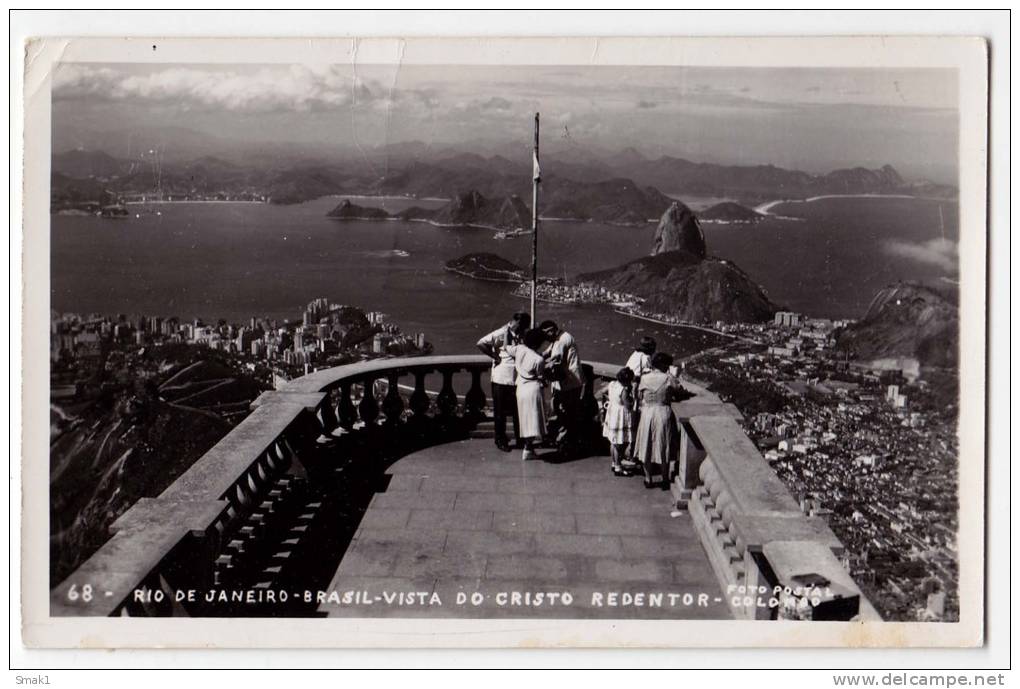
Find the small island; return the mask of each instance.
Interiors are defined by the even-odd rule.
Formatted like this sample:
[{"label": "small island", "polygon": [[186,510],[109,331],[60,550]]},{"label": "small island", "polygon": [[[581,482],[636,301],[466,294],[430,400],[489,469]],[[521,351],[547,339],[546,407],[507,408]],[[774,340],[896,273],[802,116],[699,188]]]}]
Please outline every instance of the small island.
[{"label": "small island", "polygon": [[447,262],[445,266],[446,270],[469,278],[486,281],[499,282],[520,283],[524,278],[524,269],[510,261],[497,255],[489,253],[472,253]]},{"label": "small island", "polygon": [[390,215],[384,210],[380,208],[359,206],[351,203],[349,199],[345,199],[333,209],[327,213],[327,217],[340,220],[386,220],[390,219]]},{"label": "small island", "polygon": [[724,224],[754,224],[764,219],[765,215],[743,205],[733,202],[723,202],[712,206],[697,214],[699,219],[702,223]]}]

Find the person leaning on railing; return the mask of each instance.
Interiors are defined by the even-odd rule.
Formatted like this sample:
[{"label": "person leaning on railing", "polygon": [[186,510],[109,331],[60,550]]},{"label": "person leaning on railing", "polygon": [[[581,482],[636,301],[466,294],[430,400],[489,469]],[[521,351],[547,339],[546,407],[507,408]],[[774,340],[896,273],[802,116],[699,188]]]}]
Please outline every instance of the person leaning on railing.
[{"label": "person leaning on railing", "polygon": [[540,352],[546,340],[546,334],[540,329],[531,329],[524,333],[522,342],[505,348],[509,355],[514,358],[516,375],[516,400],[520,426],[520,433],[524,446],[521,459],[526,461],[536,457],[534,449],[536,442],[541,442],[546,432],[546,425],[543,392],[545,368],[545,360]]},{"label": "person leaning on railing", "polygon": [[646,488],[652,488],[652,464],[657,465],[661,478],[661,488],[666,491],[669,487],[669,473],[671,464],[677,455],[679,444],[677,422],[671,406],[671,402],[685,399],[688,395],[676,377],[668,373],[674,359],[668,354],[659,351],[652,358],[652,370],[644,375],[638,387],[638,395],[641,406],[641,416],[638,422],[634,448],[635,458],[643,464]]}]

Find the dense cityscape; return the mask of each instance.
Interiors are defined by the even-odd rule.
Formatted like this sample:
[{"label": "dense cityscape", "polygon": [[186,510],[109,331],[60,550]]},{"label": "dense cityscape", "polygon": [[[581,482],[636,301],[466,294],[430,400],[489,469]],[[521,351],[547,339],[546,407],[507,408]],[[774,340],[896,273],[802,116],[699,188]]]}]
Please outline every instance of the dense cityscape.
[{"label": "dense cityscape", "polygon": [[924,377],[911,365],[875,371],[846,358],[835,346],[835,332],[847,323],[822,319],[808,319],[786,311],[765,325],[721,325],[717,327],[744,339],[695,355],[685,362],[685,376],[703,382],[743,411],[748,433],[807,514],[824,518],[845,546],[844,565],[885,619],[953,621],[959,617],[957,540],[958,486],[957,403],[955,393],[955,372],[925,371]]},{"label": "dense cityscape", "polygon": [[[52,314],[51,331],[51,361],[55,363],[54,374],[61,372],[61,363],[104,359],[111,349],[179,344],[200,346],[231,356],[258,380],[269,387],[324,366],[333,366],[385,355],[404,356],[426,353],[432,349],[423,333],[405,334],[381,312],[365,312],[354,306],[331,304],[327,298],[318,298],[308,304],[299,320],[292,321],[253,317],[245,324],[229,323],[223,320],[208,324],[200,319],[184,321],[175,316],[138,315]],[[54,385],[73,395],[73,388],[67,391],[67,380],[54,381]]]}]

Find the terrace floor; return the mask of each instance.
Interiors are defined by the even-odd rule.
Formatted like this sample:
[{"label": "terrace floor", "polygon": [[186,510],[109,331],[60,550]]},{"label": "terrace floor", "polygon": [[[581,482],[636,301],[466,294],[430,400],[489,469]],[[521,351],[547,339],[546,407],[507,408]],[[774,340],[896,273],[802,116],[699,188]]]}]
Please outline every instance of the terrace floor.
[{"label": "terrace floor", "polygon": [[[614,478],[607,456],[560,463],[542,460],[522,461],[518,450],[507,454],[496,449],[491,439],[471,439],[433,447],[405,457],[389,468],[387,488],[374,496],[318,610],[331,616],[370,617],[523,617],[625,619],[731,619],[731,613],[687,512],[671,518],[671,493],[659,489],[645,490],[641,477]],[[573,600],[564,606],[566,592]]]}]

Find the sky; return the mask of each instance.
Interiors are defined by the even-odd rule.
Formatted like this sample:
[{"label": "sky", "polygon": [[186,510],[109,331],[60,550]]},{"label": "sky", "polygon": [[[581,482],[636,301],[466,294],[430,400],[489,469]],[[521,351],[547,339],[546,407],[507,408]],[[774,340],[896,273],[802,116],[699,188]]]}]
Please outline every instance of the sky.
[{"label": "sky", "polygon": [[168,146],[192,133],[237,146],[288,143],[334,148],[372,148],[405,141],[420,141],[437,148],[463,148],[481,153],[531,147],[533,113],[542,113],[543,144],[551,149],[610,150],[634,147],[646,156],[674,155],[700,161],[733,164],[769,164],[823,173],[839,167],[894,165],[906,176],[954,183],[957,163],[958,120],[956,72],[951,70],[554,66],[466,66],[61,64],[53,77],[53,148],[89,147],[114,133],[140,148],[161,129]]}]

